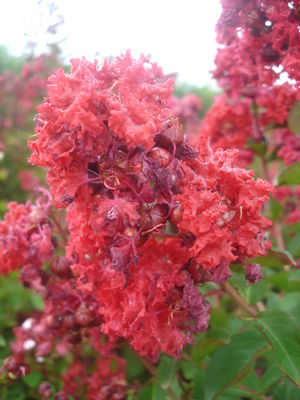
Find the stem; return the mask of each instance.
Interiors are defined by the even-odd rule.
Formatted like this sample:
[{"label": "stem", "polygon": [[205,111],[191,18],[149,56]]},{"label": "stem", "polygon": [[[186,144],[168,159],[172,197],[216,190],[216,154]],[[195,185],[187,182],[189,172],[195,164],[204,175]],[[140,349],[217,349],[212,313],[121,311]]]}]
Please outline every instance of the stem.
[{"label": "stem", "polygon": [[140,361],[143,365],[148,371],[151,375],[156,376],[157,374],[156,368],[151,364],[148,360],[141,356],[138,356],[138,357]]},{"label": "stem", "polygon": [[[277,244],[280,249],[285,250],[285,245],[282,233],[282,228],[280,222],[276,221],[274,221],[273,224],[275,235],[275,239],[276,237]],[[272,180],[269,173],[267,162],[265,158],[266,157],[262,157],[262,171],[264,178],[268,180],[271,184],[272,182]]]},{"label": "stem", "polygon": [[285,249],[285,245],[283,237],[280,223],[274,223],[274,228],[276,240],[279,248],[283,250]]},{"label": "stem", "polygon": [[258,317],[258,312],[246,302],[242,296],[227,282],[226,282],[219,283],[223,289],[233,300],[233,301],[243,309],[254,318]]},{"label": "stem", "polygon": [[217,289],[210,291],[206,293],[202,294],[202,298],[203,296],[204,298],[216,295],[219,295],[223,293],[224,291],[221,289]]},{"label": "stem", "polygon": [[51,217],[57,229],[60,234],[63,241],[65,245],[68,243],[66,232],[62,227],[60,223],[56,218],[54,214],[52,214]]}]

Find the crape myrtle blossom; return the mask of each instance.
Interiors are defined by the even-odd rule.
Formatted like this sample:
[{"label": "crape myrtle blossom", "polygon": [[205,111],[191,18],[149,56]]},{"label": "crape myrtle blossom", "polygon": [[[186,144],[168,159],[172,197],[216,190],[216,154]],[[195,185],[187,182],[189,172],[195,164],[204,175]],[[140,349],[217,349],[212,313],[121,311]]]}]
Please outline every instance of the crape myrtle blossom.
[{"label": "crape myrtle blossom", "polygon": [[49,214],[51,206],[51,202],[49,193],[43,189],[42,196],[38,197],[36,203],[32,203],[28,201],[24,204],[19,204],[12,202],[8,204],[8,211],[5,216],[4,221],[0,221],[0,273],[5,274],[11,271],[19,269],[26,265],[41,267],[44,263],[52,258],[54,251],[54,244],[52,240],[52,230],[49,218]]},{"label": "crape myrtle blossom", "polygon": [[243,166],[251,161],[251,157],[245,154],[245,144],[249,148],[248,153],[253,151],[253,144],[267,142],[269,149],[273,148],[277,155],[288,165],[300,160],[300,139],[289,130],[288,123],[289,113],[294,105],[300,101],[300,77],[299,73],[300,53],[300,4],[298,0],[293,2],[278,0],[256,1],[222,0],[223,11],[216,27],[217,39],[220,44],[216,58],[216,68],[213,74],[224,91],[222,98],[217,100],[205,117],[199,132],[210,140],[212,148],[238,148],[243,150],[240,157]]},{"label": "crape myrtle blossom", "polygon": [[228,277],[230,262],[265,254],[270,245],[262,232],[270,225],[268,220],[260,216],[260,210],[272,189],[268,183],[253,179],[253,174],[237,167],[237,151],[212,151],[205,141],[195,149],[186,142],[182,127],[172,108],[173,79],[164,76],[161,69],[144,56],[135,61],[128,52],[110,62],[105,61],[102,67],[82,59],[72,60],[72,74],[65,74],[61,69],[50,77],[48,86],[49,96],[39,108],[36,120],[37,139],[28,144],[32,150],[31,163],[47,168],[47,178],[55,206],[66,208],[69,236],[66,253],[79,292],[89,293],[97,300],[101,329],[112,341],[124,337],[137,352],[153,361],[157,360],[161,351],[178,358],[184,345],[192,342],[193,333],[207,329],[210,308],[198,289],[198,285],[204,283],[195,276],[195,270],[206,270],[210,280],[217,282]]}]

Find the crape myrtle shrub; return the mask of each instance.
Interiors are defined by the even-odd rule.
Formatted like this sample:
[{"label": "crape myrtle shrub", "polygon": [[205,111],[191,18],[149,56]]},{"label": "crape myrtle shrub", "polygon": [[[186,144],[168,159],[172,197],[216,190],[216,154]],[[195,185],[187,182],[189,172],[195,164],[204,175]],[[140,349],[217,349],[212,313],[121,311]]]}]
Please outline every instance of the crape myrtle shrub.
[{"label": "crape myrtle shrub", "polygon": [[[47,81],[48,77],[61,63],[58,49],[54,47],[49,51],[37,56],[32,53],[25,58],[13,59],[3,51],[4,60],[2,60],[4,66],[9,65],[0,75],[0,160],[1,164],[0,171],[0,186],[1,194],[0,211],[1,216],[6,208],[7,200],[21,199],[25,200],[24,192],[31,190],[41,179],[43,175],[40,171],[34,171],[27,162],[27,158],[30,154],[27,148],[27,142],[29,137],[32,132],[32,121],[35,114],[35,108],[47,94]],[[14,64],[21,63],[20,70],[14,68]]]},{"label": "crape myrtle shrub", "polygon": [[[48,80],[48,96],[37,108],[34,137],[29,141],[30,163],[45,168],[50,192],[40,186],[32,199],[23,204],[11,202],[0,226],[0,270],[2,274],[18,274],[21,283],[35,294],[35,311],[20,314],[8,355],[1,366],[2,394],[3,398],[108,399],[222,399],[243,398],[299,399],[300,372],[299,305],[299,198],[300,170],[297,151],[299,128],[300,3],[284,1],[224,1],[223,11],[217,26],[219,49],[214,73],[224,91],[200,123],[196,116],[202,104],[192,95],[178,101],[172,94],[174,81],[145,56],[133,60],[129,52],[101,65],[82,59],[71,60],[72,70],[69,75],[58,69]],[[255,171],[244,168],[251,163]]]}]

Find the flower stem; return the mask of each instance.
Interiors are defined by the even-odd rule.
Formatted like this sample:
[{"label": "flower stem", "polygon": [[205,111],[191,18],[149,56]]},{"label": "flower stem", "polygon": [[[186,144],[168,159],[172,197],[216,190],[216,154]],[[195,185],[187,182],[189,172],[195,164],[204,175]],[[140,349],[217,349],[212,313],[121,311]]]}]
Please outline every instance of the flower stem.
[{"label": "flower stem", "polygon": [[258,317],[258,312],[246,302],[242,296],[227,282],[226,282],[219,283],[223,289],[233,300],[233,301],[243,309],[254,318]]}]

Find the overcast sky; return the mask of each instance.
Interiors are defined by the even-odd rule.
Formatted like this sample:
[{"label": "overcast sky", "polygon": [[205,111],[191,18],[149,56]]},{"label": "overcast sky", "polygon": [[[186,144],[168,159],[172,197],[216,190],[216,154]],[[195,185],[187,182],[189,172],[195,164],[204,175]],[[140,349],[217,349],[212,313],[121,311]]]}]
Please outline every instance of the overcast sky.
[{"label": "overcast sky", "polygon": [[[145,54],[151,54],[154,61],[161,65],[166,73],[177,71],[180,80],[199,85],[203,85],[211,83],[209,70],[213,70],[216,47],[214,27],[221,11],[218,0],[86,0],[55,0],[59,13],[63,15],[65,22],[59,35],[66,37],[63,47],[65,58],[84,56],[91,60],[98,54],[97,58],[119,54],[127,49],[131,49],[134,55]],[[38,38],[39,42],[45,42],[46,38],[44,34],[45,28],[49,21],[48,12],[46,8],[47,1],[44,0],[44,5],[38,6],[38,0],[8,0],[2,2],[0,18],[0,44],[6,45],[15,53],[21,53],[24,49],[27,39],[24,33],[29,33],[31,37]]]}]

